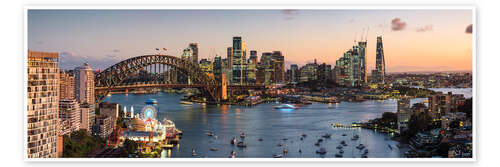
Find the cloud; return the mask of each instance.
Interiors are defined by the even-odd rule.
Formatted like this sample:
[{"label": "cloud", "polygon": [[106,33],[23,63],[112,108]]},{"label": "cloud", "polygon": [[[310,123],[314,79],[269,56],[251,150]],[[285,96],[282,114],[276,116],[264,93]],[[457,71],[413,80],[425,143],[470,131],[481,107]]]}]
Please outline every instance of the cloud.
[{"label": "cloud", "polygon": [[286,17],[283,19],[287,20],[291,20],[295,18],[295,15],[296,17],[299,13],[299,11],[295,9],[285,9],[280,12]]},{"label": "cloud", "polygon": [[392,26],[391,24],[391,29],[394,31],[400,31],[404,29],[405,29],[406,25],[407,25],[406,22],[401,21],[401,19],[399,18],[394,18],[391,22]]},{"label": "cloud", "polygon": [[473,32],[473,28],[472,24],[471,24],[467,26],[465,32],[466,33],[471,34]]},{"label": "cloud", "polygon": [[419,27],[415,30],[418,32],[422,32],[431,31],[433,30],[433,26],[431,25],[427,25],[423,27]]},{"label": "cloud", "polygon": [[114,49],[113,52],[116,53],[120,52],[120,50],[118,49]]}]

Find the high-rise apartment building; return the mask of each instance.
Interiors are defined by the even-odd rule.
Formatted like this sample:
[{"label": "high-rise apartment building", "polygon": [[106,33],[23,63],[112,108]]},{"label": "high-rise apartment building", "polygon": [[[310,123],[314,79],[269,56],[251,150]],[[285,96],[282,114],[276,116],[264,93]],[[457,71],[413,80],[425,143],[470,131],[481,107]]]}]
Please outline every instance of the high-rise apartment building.
[{"label": "high-rise apartment building", "polygon": [[60,98],[61,100],[68,99],[75,99],[75,81],[74,76],[69,74],[69,73],[62,71],[60,73]]},{"label": "high-rise apartment building", "polygon": [[382,36],[377,36],[376,53],[376,67],[374,71],[374,73],[372,73],[373,83],[382,84],[386,83],[385,82],[385,60],[383,48]]},{"label": "high-rise apartment building", "polygon": [[85,129],[89,133],[93,132],[92,131],[92,127],[94,126],[95,122],[95,105],[93,104],[81,104],[80,107],[81,114],[80,117],[80,129]]},{"label": "high-rise apartment building", "polygon": [[40,52],[28,51],[27,72],[28,72],[27,89],[27,150],[27,158],[54,158],[58,157],[57,146],[58,146],[59,124],[59,76],[58,53]]},{"label": "high-rise apartment building", "polygon": [[59,114],[59,118],[61,122],[64,122],[64,126],[62,126],[62,132],[64,132],[60,135],[64,135],[80,129],[81,127],[81,112],[79,104],[75,99],[64,99],[59,101],[59,110],[60,108]]},{"label": "high-rise apartment building", "polygon": [[77,100],[81,104],[87,103],[88,104],[94,104],[95,102],[95,97],[94,92],[95,94],[94,83],[94,74],[88,63],[84,63],[84,65],[80,67],[75,68],[74,73],[75,71],[75,96]]}]

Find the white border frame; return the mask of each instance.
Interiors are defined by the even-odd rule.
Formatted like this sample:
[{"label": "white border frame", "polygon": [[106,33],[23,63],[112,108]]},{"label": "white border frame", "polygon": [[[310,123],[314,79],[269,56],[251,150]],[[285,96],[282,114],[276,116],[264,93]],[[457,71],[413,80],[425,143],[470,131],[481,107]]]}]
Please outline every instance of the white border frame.
[{"label": "white border frame", "polygon": [[[473,162],[477,161],[477,120],[477,115],[476,111],[477,105],[477,69],[477,26],[476,5],[417,5],[413,6],[403,5],[243,5],[154,5],[77,5],[26,5],[24,8],[24,56],[24,103],[23,144],[24,150],[23,157],[25,162],[122,162],[184,162]],[[327,9],[332,10],[428,10],[451,10],[458,9],[471,10],[472,14],[473,36],[472,40],[473,44],[473,70],[472,68],[473,82],[472,94],[473,100],[473,145],[472,158],[27,158],[27,92],[27,70],[28,36],[27,32],[28,28],[28,10],[33,9],[60,10],[176,10],[180,9],[187,10],[196,10],[200,9],[209,10],[278,10],[286,9],[313,10],[319,9],[323,10]]]}]

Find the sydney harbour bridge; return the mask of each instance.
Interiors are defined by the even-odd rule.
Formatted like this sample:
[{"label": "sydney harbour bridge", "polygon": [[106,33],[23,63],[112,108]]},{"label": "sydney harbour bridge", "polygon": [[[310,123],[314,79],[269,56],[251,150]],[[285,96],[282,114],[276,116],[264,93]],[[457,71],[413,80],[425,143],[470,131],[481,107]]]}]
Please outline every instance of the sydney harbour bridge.
[{"label": "sydney harbour bridge", "polygon": [[[223,100],[222,96],[227,91],[245,91],[253,89],[261,89],[265,87],[261,85],[226,85],[223,80],[218,82],[213,76],[206,73],[197,65],[190,61],[173,56],[156,54],[157,55],[146,55],[134,57],[119,62],[96,74],[94,79],[95,85],[95,93],[97,103],[100,103],[107,94],[116,91],[123,91],[127,92],[130,90],[145,88],[198,88],[203,96],[211,103],[218,103]],[[144,82],[144,80],[134,79],[139,73],[147,71],[148,66],[149,68],[149,73],[154,74],[151,80]],[[179,74],[181,78],[187,79],[187,82],[177,81],[177,74]]]}]

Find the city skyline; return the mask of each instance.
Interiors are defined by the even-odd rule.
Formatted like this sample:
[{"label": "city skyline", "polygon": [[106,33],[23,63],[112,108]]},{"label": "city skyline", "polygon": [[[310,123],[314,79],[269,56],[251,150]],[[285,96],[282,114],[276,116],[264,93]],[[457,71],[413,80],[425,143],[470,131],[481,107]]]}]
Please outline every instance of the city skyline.
[{"label": "city skyline", "polygon": [[[189,43],[199,43],[199,59],[208,58],[213,60],[215,53],[225,59],[227,47],[231,46],[232,36],[241,36],[247,44],[247,50],[257,50],[259,59],[263,52],[271,52],[277,50],[283,52],[287,69],[293,64],[305,65],[316,60],[321,63],[333,64],[353,44],[355,39],[359,40],[364,31],[368,29],[366,61],[368,74],[375,67],[375,55],[376,35],[384,36],[384,49],[386,58],[387,72],[438,71],[472,71],[472,35],[466,32],[467,26],[472,23],[472,10],[300,10],[155,10],[151,11],[135,10],[98,11],[94,10],[28,10],[28,48],[32,50],[61,52],[61,69],[71,69],[87,62],[95,69],[103,69],[124,59],[140,55],[157,53],[154,48],[166,48],[169,55],[180,56]],[[327,23],[323,20],[336,20]],[[168,40],[169,35],[175,40]],[[307,25],[317,25],[312,28]],[[408,41],[401,43],[401,39]]]}]

